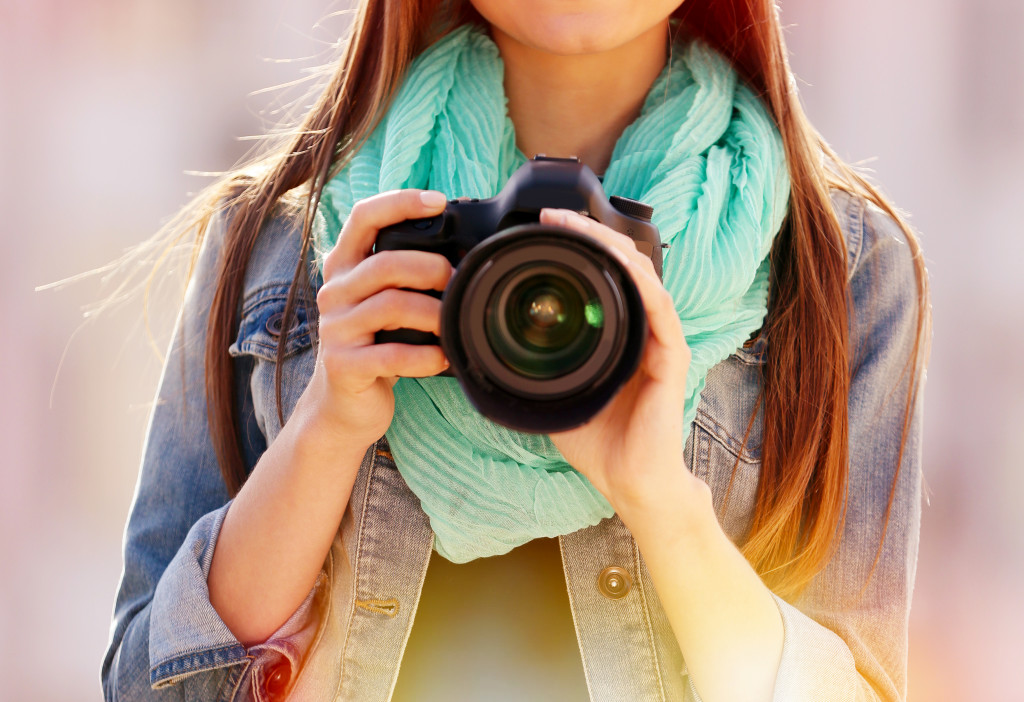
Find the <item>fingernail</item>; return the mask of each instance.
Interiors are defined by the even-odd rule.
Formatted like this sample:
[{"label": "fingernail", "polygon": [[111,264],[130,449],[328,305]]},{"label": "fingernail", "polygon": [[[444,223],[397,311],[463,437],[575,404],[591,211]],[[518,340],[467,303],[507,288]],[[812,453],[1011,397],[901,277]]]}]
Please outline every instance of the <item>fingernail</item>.
[{"label": "fingernail", "polygon": [[422,191],[420,194],[420,198],[424,205],[433,208],[437,208],[446,204],[447,200],[446,196],[442,193],[437,191]]},{"label": "fingernail", "polygon": [[566,213],[562,210],[551,208],[544,208],[543,212],[547,212],[547,216],[551,223],[563,225],[566,223]]}]

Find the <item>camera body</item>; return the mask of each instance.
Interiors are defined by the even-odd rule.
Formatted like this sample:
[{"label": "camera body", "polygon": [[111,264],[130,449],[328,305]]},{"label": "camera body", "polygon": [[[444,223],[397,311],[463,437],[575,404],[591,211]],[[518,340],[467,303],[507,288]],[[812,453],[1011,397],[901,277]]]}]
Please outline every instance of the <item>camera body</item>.
[{"label": "camera body", "polygon": [[390,250],[420,250],[443,254],[456,268],[470,250],[495,233],[517,225],[538,222],[541,208],[558,208],[576,211],[630,237],[640,251],[651,258],[660,278],[662,274],[661,240],[657,228],[651,221],[653,210],[649,205],[618,196],[606,197],[601,183],[590,168],[580,163],[578,158],[560,158],[537,155],[514,173],[499,194],[490,199],[460,198],[449,201],[444,211],[436,217],[409,220],[381,229],[375,245],[375,252]]},{"label": "camera body", "polygon": [[451,200],[438,216],[404,221],[380,230],[373,251],[416,250],[442,254],[456,269],[445,291],[419,291],[442,299],[441,336],[412,329],[386,330],[376,333],[375,343],[441,344],[452,366],[442,374],[457,377],[473,406],[495,421],[514,429],[537,433],[565,430],[584,423],[601,409],[637,367],[648,331],[640,295],[627,271],[601,242],[566,228],[538,224],[542,207],[574,210],[630,237],[640,252],[650,257],[659,278],[662,273],[661,241],[649,205],[618,196],[606,197],[599,178],[576,158],[552,158],[540,154],[517,170],[497,196],[488,199],[462,198]]}]

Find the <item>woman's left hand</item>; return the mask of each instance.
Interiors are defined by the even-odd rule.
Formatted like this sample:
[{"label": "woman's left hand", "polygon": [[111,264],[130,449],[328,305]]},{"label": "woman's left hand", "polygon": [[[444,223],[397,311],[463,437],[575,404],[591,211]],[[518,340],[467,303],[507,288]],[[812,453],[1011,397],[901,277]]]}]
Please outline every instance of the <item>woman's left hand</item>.
[{"label": "woman's left hand", "polygon": [[697,480],[683,465],[683,420],[686,378],[691,356],[672,298],[657,276],[650,258],[638,252],[630,238],[596,221],[568,210],[542,209],[539,220],[543,224],[561,226],[592,237],[608,247],[624,265],[638,288],[647,314],[649,333],[638,370],[609,403],[584,426],[549,435],[568,463],[589,479],[619,513],[645,509],[690,489]]}]

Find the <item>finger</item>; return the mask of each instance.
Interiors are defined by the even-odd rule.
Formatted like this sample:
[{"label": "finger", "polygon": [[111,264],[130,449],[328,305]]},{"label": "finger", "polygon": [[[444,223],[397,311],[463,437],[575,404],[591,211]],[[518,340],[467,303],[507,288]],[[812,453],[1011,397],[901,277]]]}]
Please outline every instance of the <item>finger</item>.
[{"label": "finger", "polygon": [[434,345],[421,346],[397,343],[388,343],[361,347],[346,347],[335,352],[323,354],[323,362],[330,378],[340,389],[350,392],[362,392],[379,378],[410,377],[429,377],[439,374],[449,366],[441,347]]},{"label": "finger", "polygon": [[565,227],[590,236],[600,241],[613,250],[623,254],[642,269],[656,275],[651,258],[639,252],[634,241],[629,237],[601,223],[579,214],[570,210],[545,208],[541,210],[540,219],[541,223]]},{"label": "finger", "polygon": [[[681,322],[672,296],[656,276],[637,268],[632,261],[626,268],[640,293],[648,319],[651,332],[658,343],[670,348],[686,347]],[[686,348],[686,356],[688,359],[688,348]]]},{"label": "finger", "polygon": [[555,210],[543,209],[541,221],[566,227],[600,242],[624,265],[633,264],[631,276],[645,275],[653,279],[660,287],[661,281],[654,269],[653,264],[649,257],[636,250],[635,242],[627,236],[591,219],[569,210]]},{"label": "finger", "polygon": [[[648,321],[649,334],[643,360],[643,366],[648,375],[657,380],[685,385],[686,374],[690,364],[691,355],[672,296],[655,277],[644,274],[632,276],[641,295]],[[629,266],[630,272],[636,272],[635,266]]]},{"label": "finger", "polygon": [[657,347],[649,349],[648,372],[654,377],[668,379],[684,375],[689,363],[690,355],[673,299],[655,273],[650,259],[637,251],[632,239],[599,223],[570,211],[543,209],[540,217],[543,223],[563,226],[592,237],[605,245],[625,267],[636,285],[647,313],[651,336]]},{"label": "finger", "polygon": [[340,314],[333,314],[321,319],[321,335],[334,344],[363,346],[373,344],[375,332],[382,330],[411,329],[440,334],[441,301],[422,293],[391,288],[376,294]]},{"label": "finger", "polygon": [[437,253],[409,250],[397,251],[385,251],[369,256],[346,273],[337,276],[323,285],[317,295],[317,302],[321,310],[344,305],[354,305],[386,289],[399,287],[420,290],[444,290],[454,269],[445,257]]},{"label": "finger", "polygon": [[413,189],[405,189],[384,192],[356,202],[342,229],[338,242],[325,258],[324,269],[325,279],[337,270],[351,268],[368,256],[380,229],[406,220],[420,218],[438,214],[443,210],[447,202],[443,193]]}]

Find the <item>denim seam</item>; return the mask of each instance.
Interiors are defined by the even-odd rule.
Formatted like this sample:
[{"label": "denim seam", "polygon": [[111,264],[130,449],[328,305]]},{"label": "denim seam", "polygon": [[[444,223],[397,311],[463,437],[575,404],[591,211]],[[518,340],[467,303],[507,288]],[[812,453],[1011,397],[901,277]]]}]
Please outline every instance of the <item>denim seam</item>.
[{"label": "denim seam", "polygon": [[247,679],[245,674],[253,666],[254,661],[252,656],[247,656],[246,666],[240,670],[234,682],[233,688],[229,700],[232,702],[237,699],[241,690],[244,681]]},{"label": "denim seam", "polygon": [[578,611],[573,588],[570,582],[571,577],[569,564],[566,559],[566,552],[564,542],[565,534],[558,537],[563,570],[567,585],[567,590],[570,602],[570,609],[582,661],[585,680],[587,687],[589,699],[594,699],[592,683],[584,644],[581,631],[579,626],[577,614]]},{"label": "denim seam", "polygon": [[[272,302],[287,302],[287,291],[274,289],[261,292],[257,295],[250,294],[246,299],[242,311],[242,316],[248,316],[260,308]],[[301,307],[306,305],[297,302]]]},{"label": "denim seam", "polygon": [[641,557],[638,545],[634,538],[630,536],[633,554],[634,566],[641,604],[647,629],[649,652],[654,664],[661,702],[665,702],[666,698],[661,663],[658,656],[658,648],[655,640],[646,590],[643,582]]},{"label": "denim seam", "polygon": [[[320,578],[324,576],[323,586],[326,592],[326,601],[322,618],[318,624],[318,628],[307,652],[300,660],[300,667],[294,676],[289,689],[294,690],[299,681],[302,674],[308,667],[308,663],[321,643],[331,615],[333,604],[333,552],[329,550],[326,562],[326,572],[318,576],[316,587],[320,587]],[[316,594],[313,599],[315,603]]]},{"label": "denim seam", "polygon": [[[434,546],[434,536],[432,532],[428,542],[428,549],[423,561],[424,564],[421,570],[417,592],[418,593],[410,611],[409,619],[398,654],[399,666],[395,666],[390,688],[387,699],[390,700],[393,696],[399,675],[400,668],[399,667],[405,652],[418,609],[420,598],[427,574],[429,566],[430,556]],[[382,455],[379,453],[375,450],[375,455]]]},{"label": "denim seam", "polygon": [[698,409],[697,416],[694,421],[714,440],[740,461],[752,467],[761,463],[760,459],[756,458],[745,449],[738,449],[741,443],[725,429],[723,425],[702,409]]},{"label": "denim seam", "polygon": [[[277,344],[271,345],[254,338],[248,337],[237,344],[238,355],[252,355],[262,359],[272,361],[276,361]],[[287,358],[312,347],[312,335],[307,331],[302,331],[297,334],[290,333],[286,343],[285,357]],[[262,352],[268,355],[263,355],[257,352]]]},{"label": "denim seam", "polygon": [[352,631],[356,609],[356,603],[359,593],[359,574],[363,548],[366,519],[366,510],[369,494],[374,478],[377,456],[376,449],[371,454],[366,483],[362,497],[362,504],[356,539],[356,555],[352,568],[352,586],[345,640],[342,649],[341,667],[337,689],[334,696],[335,700],[340,698],[345,682],[349,646],[351,641]]},{"label": "denim seam", "polygon": [[861,258],[863,249],[863,239],[865,203],[862,198],[850,196],[851,203],[847,209],[847,215],[848,225],[846,234],[849,239],[847,243],[848,253],[848,267],[847,284],[851,283],[855,272]]},{"label": "denim seam", "polygon": [[[286,292],[276,288],[248,294],[243,305],[238,337],[233,345],[237,351],[233,355],[249,354],[268,360],[275,360],[279,341],[271,343],[261,340],[262,328],[258,325],[248,334],[241,334],[248,319],[268,304],[284,302],[288,299]],[[312,346],[312,332],[308,319],[299,323],[289,331],[285,344],[285,357],[292,356]]]},{"label": "denim seam", "polygon": [[766,360],[764,355],[764,351],[752,352],[744,348],[740,348],[729,357],[735,358],[740,362],[746,365],[757,366],[762,366],[766,364]]},{"label": "denim seam", "polygon": [[246,292],[241,311],[243,316],[249,313],[256,307],[268,299],[279,298],[286,299],[288,290],[290,283],[286,283],[275,281],[262,284],[253,289]]},{"label": "denim seam", "polygon": [[695,470],[694,475],[706,482],[710,479],[710,448],[711,436],[710,432],[700,425],[698,425],[703,431],[697,432],[695,450]]},{"label": "denim seam", "polygon": [[[150,673],[150,686],[162,686],[176,682],[180,678],[208,670],[213,670],[241,663],[250,657],[243,646],[237,643],[212,649],[190,652],[167,659],[152,666]],[[220,654],[224,654],[224,658],[219,660]]]}]

